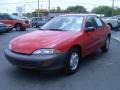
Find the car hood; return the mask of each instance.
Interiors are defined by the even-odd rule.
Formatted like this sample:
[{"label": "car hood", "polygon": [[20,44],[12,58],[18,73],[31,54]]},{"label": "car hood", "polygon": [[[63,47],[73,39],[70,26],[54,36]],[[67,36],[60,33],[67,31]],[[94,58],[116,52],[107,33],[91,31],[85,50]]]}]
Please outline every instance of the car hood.
[{"label": "car hood", "polygon": [[66,42],[66,41],[72,38],[76,35],[77,32],[73,32],[57,31],[49,31],[45,30],[47,31],[43,31],[37,30],[39,31],[36,31],[20,36],[14,39],[10,42],[11,48],[12,51],[20,53],[29,54],[30,54],[36,50],[42,48],[55,48],[56,46],[57,45],[63,42],[67,43]]}]

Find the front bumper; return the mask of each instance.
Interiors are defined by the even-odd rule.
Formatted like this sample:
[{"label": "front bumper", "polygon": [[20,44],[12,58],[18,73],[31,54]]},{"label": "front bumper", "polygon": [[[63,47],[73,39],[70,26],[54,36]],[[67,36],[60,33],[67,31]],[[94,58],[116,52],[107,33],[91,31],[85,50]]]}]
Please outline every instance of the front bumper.
[{"label": "front bumper", "polygon": [[27,55],[15,53],[11,51],[8,49],[5,50],[5,55],[9,62],[10,61],[13,65],[23,68],[29,68],[45,70],[55,70],[60,69],[64,67],[64,65],[66,58],[66,53],[62,53],[50,55]]}]

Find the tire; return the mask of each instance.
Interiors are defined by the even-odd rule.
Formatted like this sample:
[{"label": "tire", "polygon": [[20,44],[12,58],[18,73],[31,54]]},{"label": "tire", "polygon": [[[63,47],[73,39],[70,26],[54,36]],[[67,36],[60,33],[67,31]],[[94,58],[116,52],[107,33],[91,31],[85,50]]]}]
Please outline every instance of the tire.
[{"label": "tire", "polygon": [[110,26],[110,30],[113,30],[113,28],[111,24],[107,24]]},{"label": "tire", "polygon": [[16,31],[20,31],[24,29],[23,28],[21,24],[16,24],[15,27]]},{"label": "tire", "polygon": [[110,42],[110,37],[107,37],[107,38],[103,47],[101,48],[102,52],[107,52],[109,50]]},{"label": "tire", "polygon": [[[69,75],[72,74],[73,74],[78,70],[80,61],[81,60],[80,51],[74,48],[72,49],[68,52],[67,59],[65,63],[64,70],[65,73]],[[74,59],[74,63],[73,61]],[[75,60],[76,60],[76,61],[75,62]]]}]

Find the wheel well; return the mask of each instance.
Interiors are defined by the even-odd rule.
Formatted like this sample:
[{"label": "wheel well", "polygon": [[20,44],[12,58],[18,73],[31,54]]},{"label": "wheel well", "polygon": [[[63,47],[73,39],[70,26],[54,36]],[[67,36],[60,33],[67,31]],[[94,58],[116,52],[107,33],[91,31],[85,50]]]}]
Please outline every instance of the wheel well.
[{"label": "wheel well", "polygon": [[109,39],[111,36],[110,32],[108,35]]},{"label": "wheel well", "polygon": [[81,55],[81,46],[79,45],[75,45],[71,47],[70,50],[74,48],[75,49],[79,50],[79,51]]},{"label": "wheel well", "polygon": [[112,29],[113,28],[111,23],[108,23],[108,24],[111,28]]},{"label": "wheel well", "polygon": [[15,27],[17,25],[23,25],[19,23],[17,23],[13,26]]}]

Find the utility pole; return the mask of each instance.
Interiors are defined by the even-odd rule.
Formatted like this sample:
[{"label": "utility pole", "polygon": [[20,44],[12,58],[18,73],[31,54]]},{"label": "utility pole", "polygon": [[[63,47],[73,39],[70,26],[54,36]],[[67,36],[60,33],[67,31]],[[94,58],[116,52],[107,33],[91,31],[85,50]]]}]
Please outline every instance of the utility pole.
[{"label": "utility pole", "polygon": [[24,3],[24,16],[25,18],[26,10],[26,5]]},{"label": "utility pole", "polygon": [[7,12],[8,14],[9,12],[8,8],[7,10],[6,8]]},{"label": "utility pole", "polygon": [[112,0],[112,16],[114,16],[114,0]]},{"label": "utility pole", "polygon": [[48,18],[50,15],[50,0],[48,2]]},{"label": "utility pole", "polygon": [[41,3],[41,10],[43,6],[42,5]]},{"label": "utility pole", "polygon": [[39,7],[39,0],[38,1],[38,18],[40,15],[39,10],[40,12]]}]

